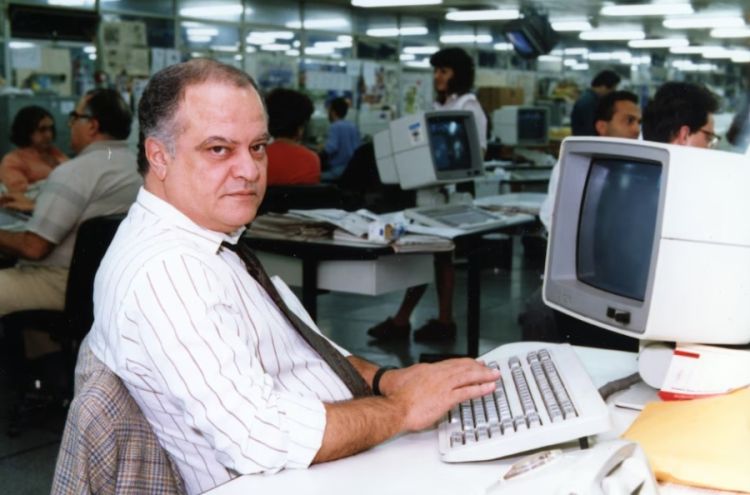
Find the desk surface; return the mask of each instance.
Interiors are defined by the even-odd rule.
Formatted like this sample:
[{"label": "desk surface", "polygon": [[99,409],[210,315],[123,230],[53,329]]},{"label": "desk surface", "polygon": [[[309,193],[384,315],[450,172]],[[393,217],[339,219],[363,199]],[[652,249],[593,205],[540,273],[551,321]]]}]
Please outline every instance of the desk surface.
[{"label": "desk surface", "polygon": [[[328,495],[339,493],[355,493],[359,495],[409,493],[449,494],[482,493],[482,489],[497,480],[518,457],[475,463],[447,464],[439,460],[436,429],[401,436],[363,453],[333,462],[313,466],[306,470],[288,470],[272,475],[251,475],[239,477],[209,492],[214,495],[261,493],[296,493]],[[636,354],[618,351],[584,348],[575,349],[597,386],[632,373],[637,369]],[[611,407],[615,425],[612,431],[601,437],[607,439],[620,434],[635,417],[636,413]]]}]

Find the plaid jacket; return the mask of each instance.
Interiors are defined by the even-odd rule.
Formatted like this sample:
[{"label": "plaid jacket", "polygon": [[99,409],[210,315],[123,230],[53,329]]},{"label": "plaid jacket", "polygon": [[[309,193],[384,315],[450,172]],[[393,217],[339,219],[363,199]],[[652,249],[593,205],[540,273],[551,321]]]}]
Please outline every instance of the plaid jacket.
[{"label": "plaid jacket", "polygon": [[92,354],[84,340],[76,369],[76,396],[70,407],[56,466],[52,489],[52,495],[63,494],[184,494],[185,490],[176,468],[160,445],[150,426],[120,379]]}]

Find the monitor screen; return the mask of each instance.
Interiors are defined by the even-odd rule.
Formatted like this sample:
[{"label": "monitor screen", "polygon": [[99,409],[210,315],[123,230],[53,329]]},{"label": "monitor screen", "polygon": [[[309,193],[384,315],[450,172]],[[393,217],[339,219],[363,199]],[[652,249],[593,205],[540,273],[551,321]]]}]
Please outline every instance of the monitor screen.
[{"label": "monitor screen", "polygon": [[435,170],[441,172],[472,169],[472,159],[468,133],[465,118],[458,116],[428,116],[427,121],[429,139]]},{"label": "monitor screen", "polygon": [[506,37],[513,46],[516,51],[523,57],[528,58],[534,57],[538,55],[537,50],[532,46],[530,41],[527,37],[526,34],[519,30],[515,31],[510,31],[506,33]]},{"label": "monitor screen", "polygon": [[624,159],[593,158],[583,193],[577,241],[577,276],[580,281],[596,288],[639,301],[644,301],[649,275],[657,216],[662,167],[659,163]]},{"label": "monitor screen", "polygon": [[520,108],[518,112],[517,132],[519,141],[543,141],[547,139],[548,132],[547,125],[547,113],[546,109],[540,108]]}]

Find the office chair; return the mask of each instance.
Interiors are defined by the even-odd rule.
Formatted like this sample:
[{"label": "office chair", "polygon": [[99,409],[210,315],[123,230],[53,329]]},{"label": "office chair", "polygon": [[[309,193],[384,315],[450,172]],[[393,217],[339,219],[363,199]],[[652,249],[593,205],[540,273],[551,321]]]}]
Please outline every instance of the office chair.
[{"label": "office chair", "polygon": [[258,214],[271,213],[284,213],[291,209],[308,209],[331,208],[348,209],[349,205],[344,193],[339,187],[333,184],[299,184],[295,185],[278,185],[268,186],[263,201],[259,207]]},{"label": "office chair", "polygon": [[[90,218],[83,222],[79,228],[68,276],[64,309],[60,311],[50,310],[28,310],[11,313],[1,318],[5,336],[10,380],[17,388],[18,398],[12,412],[7,432],[10,437],[20,433],[22,423],[29,419],[27,414],[40,406],[55,405],[67,406],[72,393],[73,373],[78,345],[89,330],[93,321],[93,287],[96,271],[125,214]],[[31,328],[47,332],[61,345],[62,372],[45,368],[53,367],[41,357],[42,365],[32,372],[33,364],[26,359],[23,332]],[[40,379],[40,373],[46,374],[48,379]]]}]

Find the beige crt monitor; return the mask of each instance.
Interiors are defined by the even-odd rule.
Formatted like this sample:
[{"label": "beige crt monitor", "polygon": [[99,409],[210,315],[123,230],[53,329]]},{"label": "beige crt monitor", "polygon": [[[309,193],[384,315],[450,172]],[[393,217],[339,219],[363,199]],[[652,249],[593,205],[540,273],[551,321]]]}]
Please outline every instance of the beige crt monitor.
[{"label": "beige crt monitor", "polygon": [[561,149],[559,181],[548,248],[543,291],[544,300],[551,307],[602,328],[640,339],[713,344],[748,344],[750,340],[750,167],[747,156],[733,153],[625,139],[580,137],[566,139]]}]

